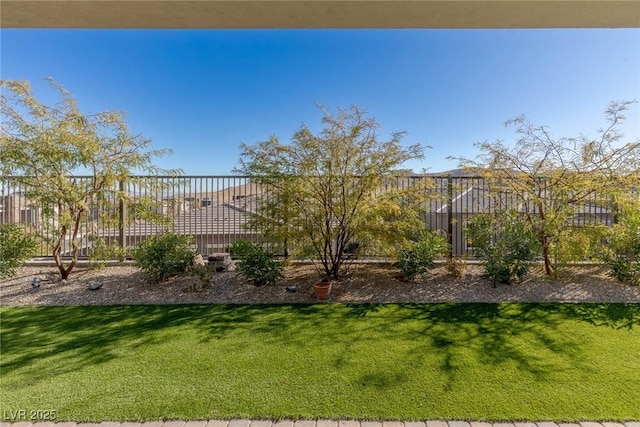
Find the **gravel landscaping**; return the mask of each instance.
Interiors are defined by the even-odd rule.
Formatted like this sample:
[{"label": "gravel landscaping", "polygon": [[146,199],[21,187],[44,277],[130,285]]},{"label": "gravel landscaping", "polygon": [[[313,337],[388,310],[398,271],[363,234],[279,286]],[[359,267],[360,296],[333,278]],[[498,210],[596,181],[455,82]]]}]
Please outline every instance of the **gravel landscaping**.
[{"label": "gravel landscaping", "polygon": [[[197,279],[188,277],[177,277],[162,283],[151,283],[135,265],[109,266],[99,270],[76,268],[68,280],[62,282],[53,267],[28,266],[20,268],[15,277],[0,281],[0,304],[7,306],[36,305],[98,305],[224,303],[251,304],[312,303],[317,302],[311,287],[319,276],[311,265],[295,265],[286,268],[284,278],[277,286],[255,286],[233,272],[215,273],[212,280],[203,287]],[[352,303],[447,302],[498,302],[511,301],[534,302],[615,302],[640,303],[640,288],[621,284],[608,277],[606,269],[600,266],[580,266],[567,269],[561,278],[553,280],[543,275],[541,269],[536,269],[531,276],[521,283],[494,287],[490,281],[482,278],[482,267],[471,264],[461,278],[452,278],[443,266],[438,266],[425,276],[413,282],[402,281],[398,275],[398,270],[389,264],[359,264],[352,266],[352,273],[345,279],[335,282],[330,302]],[[31,285],[35,277],[41,278],[40,287],[36,289]],[[291,286],[298,286],[295,293],[286,289]]]}]

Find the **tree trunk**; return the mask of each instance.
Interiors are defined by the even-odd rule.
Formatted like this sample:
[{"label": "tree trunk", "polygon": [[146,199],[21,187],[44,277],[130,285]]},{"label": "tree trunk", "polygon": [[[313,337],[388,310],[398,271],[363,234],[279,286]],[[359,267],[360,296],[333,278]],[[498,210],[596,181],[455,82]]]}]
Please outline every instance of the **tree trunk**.
[{"label": "tree trunk", "polygon": [[[546,229],[547,229],[545,222],[546,218],[546,214],[544,206],[542,202],[538,200],[537,205],[538,213],[540,217],[540,224],[541,228],[539,236],[539,240],[541,245],[543,256],[545,268],[545,272],[547,275],[551,275],[553,271],[553,267],[552,263],[550,259],[549,248],[549,240]],[[542,190],[540,187],[538,195],[539,200],[542,200]]]},{"label": "tree trunk", "polygon": [[66,226],[62,226],[60,235],[57,240],[53,250],[53,255],[55,263],[60,273],[62,279],[67,279],[68,273],[63,266],[61,257],[62,243],[63,242],[67,232]]},{"label": "tree trunk", "polygon": [[545,269],[545,273],[548,275],[552,275],[553,271],[553,267],[552,263],[550,259],[549,246],[549,242],[547,236],[543,236],[541,240],[542,251],[543,255]]},{"label": "tree trunk", "polygon": [[61,254],[63,243],[68,232],[67,226],[62,226],[60,235],[54,248],[53,254],[55,263],[61,275],[61,279],[66,280],[77,263],[79,254],[79,250],[76,241],[77,236],[81,220],[81,214],[85,211],[81,210],[79,214],[77,215],[71,237],[72,251],[72,259],[69,264],[65,267],[62,260]]},{"label": "tree trunk", "polygon": [[331,275],[332,278],[337,280],[339,277],[339,273],[341,265],[341,264],[340,260],[336,260],[332,268]]}]

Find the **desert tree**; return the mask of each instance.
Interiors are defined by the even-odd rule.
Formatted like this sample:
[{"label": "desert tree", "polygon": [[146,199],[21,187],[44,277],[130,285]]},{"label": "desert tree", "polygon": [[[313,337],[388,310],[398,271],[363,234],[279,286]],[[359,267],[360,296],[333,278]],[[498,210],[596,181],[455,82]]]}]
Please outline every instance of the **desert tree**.
[{"label": "desert tree", "polygon": [[[77,262],[80,251],[79,237],[91,230],[83,229],[91,204],[115,200],[128,202],[130,210],[135,211],[140,218],[150,213],[146,197],[133,198],[119,182],[131,182],[133,174],[179,174],[179,170],[166,170],[155,167],[152,162],[155,157],[169,154],[169,150],[149,150],[151,141],[140,135],[131,133],[121,113],[108,111],[84,115],[72,94],[52,79],[48,79],[49,84],[61,97],[55,105],[45,105],[37,100],[29,82],[4,80],[0,82],[2,92],[0,100],[2,122],[0,130],[0,169],[3,176],[9,176],[13,183],[24,192],[23,196],[30,204],[38,207],[41,222],[48,226],[38,228],[39,236],[52,247],[52,255],[62,277],[67,278]],[[142,180],[139,184],[148,187],[139,191],[147,197],[154,192],[150,180]],[[72,175],[79,170],[88,174],[89,179],[78,179]],[[64,260],[67,253],[71,259]]]},{"label": "desert tree", "polygon": [[[240,160],[236,172],[246,174],[264,190],[256,213],[250,221],[253,226],[261,231],[267,240],[281,242],[287,255],[291,250],[297,255],[312,258],[322,275],[337,279],[348,265],[346,250],[353,241],[363,245],[374,237],[380,239],[385,232],[397,239],[399,235],[389,232],[394,222],[399,228],[406,216],[415,221],[417,215],[404,215],[400,206],[404,192],[395,191],[396,198],[390,195],[399,186],[391,184],[393,172],[407,160],[422,158],[424,149],[420,144],[403,146],[401,142],[405,132],[392,133],[386,141],[378,136],[379,124],[362,110],[354,106],[347,110],[339,109],[334,115],[322,107],[322,129],[316,134],[306,125],[302,125],[293,135],[289,144],[283,144],[275,136],[253,145],[242,144]],[[390,190],[382,190],[386,183]]]},{"label": "desert tree", "polygon": [[574,228],[576,215],[586,215],[596,207],[606,208],[615,214],[619,207],[639,185],[640,141],[624,142],[621,127],[625,120],[625,112],[635,101],[619,101],[610,103],[604,112],[605,126],[598,130],[595,137],[580,135],[576,137],[554,137],[548,127],[532,124],[524,115],[508,121],[504,124],[515,128],[516,139],[514,145],[507,145],[502,140],[475,143],[481,154],[475,159],[458,157],[461,166],[475,170],[486,179],[493,194],[497,210],[517,209],[523,219],[538,238],[542,252],[546,274],[552,274],[554,270],[553,248],[569,235]]}]

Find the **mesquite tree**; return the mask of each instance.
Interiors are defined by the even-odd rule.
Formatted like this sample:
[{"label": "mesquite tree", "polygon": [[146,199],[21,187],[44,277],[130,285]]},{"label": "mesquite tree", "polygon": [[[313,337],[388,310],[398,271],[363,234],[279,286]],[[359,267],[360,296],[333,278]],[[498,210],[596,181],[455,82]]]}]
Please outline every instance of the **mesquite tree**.
[{"label": "mesquite tree", "polygon": [[[81,113],[74,96],[50,78],[49,84],[60,94],[61,99],[56,105],[45,105],[36,100],[29,82],[2,80],[0,84],[2,91],[0,102],[2,121],[0,132],[0,169],[3,175],[8,176],[24,191],[23,197],[33,206],[38,206],[39,224],[46,223],[46,227],[38,230],[40,237],[54,248],[52,253],[62,278],[67,278],[77,262],[80,249],[78,241],[81,234],[90,230],[82,230],[91,204],[101,200],[106,203],[105,191],[117,192],[116,200],[128,200],[132,209],[143,201],[141,197],[133,200],[131,196],[117,187],[116,183],[130,180],[133,173],[156,174],[160,173],[177,174],[179,170],[169,171],[153,167],[152,158],[170,153],[166,150],[147,150],[151,141],[139,135],[131,134],[120,113],[108,111],[92,114]],[[71,175],[78,170],[88,173],[90,179],[76,179]],[[66,262],[63,258],[64,247],[69,247],[70,260]],[[154,189],[148,188],[141,193],[149,196]],[[139,214],[144,216],[148,210],[138,209]]]},{"label": "mesquite tree", "polygon": [[322,130],[315,135],[305,124],[295,133],[289,144],[282,144],[275,136],[254,145],[241,144],[241,159],[235,171],[248,175],[264,189],[257,211],[251,221],[269,240],[282,242],[286,254],[290,247],[317,262],[321,275],[338,279],[347,258],[346,249],[355,241],[359,243],[383,229],[383,219],[392,217],[398,224],[403,215],[399,208],[399,198],[392,200],[389,191],[380,191],[386,180],[392,180],[393,172],[406,161],[423,157],[423,148],[418,144],[405,147],[401,143],[404,132],[393,133],[389,140],[381,141],[377,133],[379,126],[375,119],[366,116],[362,110],[354,106],[347,110],[340,110],[333,115],[323,108]]},{"label": "mesquite tree", "polygon": [[506,122],[505,126],[514,126],[517,139],[512,147],[500,141],[476,143],[481,153],[476,160],[457,158],[462,166],[474,169],[486,178],[499,209],[517,209],[522,218],[537,235],[543,254],[546,274],[553,274],[554,262],[551,255],[553,246],[562,241],[573,227],[577,215],[585,215],[595,206],[605,207],[615,213],[619,204],[640,186],[640,141],[624,142],[620,128],[625,119],[624,113],[634,101],[611,102],[604,114],[606,126],[598,130],[595,137],[584,136],[555,138],[547,127],[532,124],[523,116]]}]

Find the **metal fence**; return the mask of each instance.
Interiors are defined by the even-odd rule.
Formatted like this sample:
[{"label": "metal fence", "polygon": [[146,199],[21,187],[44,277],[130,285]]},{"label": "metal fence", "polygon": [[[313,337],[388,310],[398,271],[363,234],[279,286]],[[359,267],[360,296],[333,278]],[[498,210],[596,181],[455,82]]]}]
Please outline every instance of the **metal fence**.
[{"label": "metal fence", "polygon": [[[255,213],[260,200],[269,193],[245,176],[185,176],[175,177],[147,176],[132,181],[116,183],[112,188],[104,188],[99,198],[90,202],[82,222],[77,243],[84,258],[88,256],[97,239],[103,239],[107,243],[117,242],[121,247],[134,248],[147,238],[167,229],[194,237],[194,246],[202,255],[224,252],[227,245],[239,239],[265,243],[259,231],[247,228],[247,221]],[[425,176],[410,176],[392,182],[391,186],[406,186],[422,181],[428,183],[424,187],[429,197],[421,213],[426,229],[440,230],[449,237],[453,255],[469,255],[470,250],[465,233],[466,224],[477,214],[495,212],[500,209],[511,208],[525,214],[532,208],[513,194],[492,191],[486,181],[479,177]],[[12,177],[2,177],[0,181],[0,223],[20,223],[30,235],[40,237],[41,244],[35,256],[50,256],[53,249],[51,238],[57,228],[56,206],[41,206],[25,197],[26,191]],[[591,199],[576,207],[573,225],[580,226],[591,224],[612,224],[615,218],[604,197],[594,193]],[[126,194],[130,200],[147,200],[135,209],[122,200],[122,194]],[[63,255],[71,253],[71,242],[67,239],[63,244]],[[74,178],[80,186],[91,178],[79,176]],[[365,256],[377,256],[370,248]],[[159,222],[149,220],[154,216],[163,220]],[[152,194],[148,188],[160,189]]]},{"label": "metal fence", "polygon": [[[255,242],[259,241],[259,234],[244,227],[253,208],[247,205],[246,200],[256,195],[257,187],[247,177],[233,176],[191,176],[169,177],[154,176],[150,177],[137,177],[136,181],[116,183],[112,188],[104,188],[99,199],[90,201],[82,221],[78,241],[81,256],[87,257],[98,238],[109,244],[116,242],[122,247],[134,248],[147,238],[168,229],[183,234],[194,236],[195,240],[194,246],[203,254],[222,252],[226,246],[236,240],[247,239]],[[2,178],[0,182],[0,223],[20,223],[29,235],[40,238],[41,244],[35,256],[48,256],[52,254],[54,232],[57,228],[56,206],[41,206],[25,197],[26,191],[13,178]],[[122,200],[121,193],[126,193],[129,199],[138,202],[145,199],[141,206],[133,207]],[[67,239],[63,244],[62,255],[69,255],[72,243]],[[74,177],[79,186],[90,177]],[[148,188],[161,189],[155,194],[149,193]],[[162,221],[152,221],[152,216]]]}]

